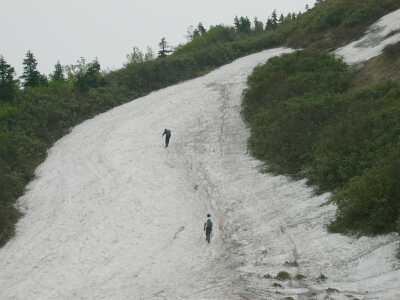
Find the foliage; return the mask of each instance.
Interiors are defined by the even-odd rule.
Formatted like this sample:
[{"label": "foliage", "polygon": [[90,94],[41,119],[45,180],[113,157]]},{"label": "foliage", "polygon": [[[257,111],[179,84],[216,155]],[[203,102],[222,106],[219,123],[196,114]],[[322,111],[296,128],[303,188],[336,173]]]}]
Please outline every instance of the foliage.
[{"label": "foliage", "polygon": [[42,75],[37,69],[37,64],[38,64],[36,59],[31,51],[28,51],[25,58],[23,62],[23,70],[24,68],[23,74],[20,79],[23,79],[23,86],[24,88],[35,87],[40,85],[44,85],[48,82],[46,76]]},{"label": "foliage", "polygon": [[243,112],[252,129],[252,133],[249,143],[250,149],[258,159],[268,159],[272,170],[279,171],[294,175],[302,171],[304,165],[310,162],[310,153],[313,143],[319,132],[321,124],[326,121],[337,104],[331,95],[342,92],[348,87],[350,72],[344,63],[336,61],[334,57],[324,54],[315,54],[303,52],[296,53],[273,59],[266,66],[258,67],[250,77],[248,82],[249,88],[246,92],[243,105]]},{"label": "foliage", "polygon": [[57,82],[63,81],[65,80],[64,71],[62,66],[59,61],[58,61],[54,68],[54,71],[52,75],[50,75],[51,80]]},{"label": "foliage", "polygon": [[281,281],[286,281],[291,279],[291,275],[287,272],[285,271],[281,271],[277,274],[276,279],[277,279]]},{"label": "foliage", "polygon": [[400,42],[396,42],[398,43],[387,45],[384,49],[384,54],[390,57],[395,57],[399,55],[400,53]]},{"label": "foliage", "polygon": [[3,102],[12,102],[15,98],[18,86],[17,87],[17,82],[14,78],[15,70],[5,61],[4,57],[0,56],[0,103]]},{"label": "foliage", "polygon": [[363,34],[367,26],[374,22],[380,17],[396,9],[400,8],[400,3],[396,0],[326,0],[324,1],[318,1],[313,9],[309,10],[292,22],[288,22],[279,28],[280,33],[285,35],[287,38],[288,45],[295,47],[323,49],[329,49],[340,46]]},{"label": "foliage", "polygon": [[351,85],[357,74],[349,69],[343,62],[329,55],[303,51],[273,59],[265,65],[258,67],[249,78],[249,88],[246,92],[243,107],[243,113],[251,128],[250,149],[255,156],[265,161],[275,171],[296,176],[305,176],[322,191],[336,191],[333,199],[338,205],[337,220],[329,226],[332,231],[343,232],[356,232],[364,234],[378,234],[396,230],[396,222],[400,217],[400,194],[398,180],[400,169],[399,141],[400,131],[400,83],[387,81],[380,84],[361,88]]}]

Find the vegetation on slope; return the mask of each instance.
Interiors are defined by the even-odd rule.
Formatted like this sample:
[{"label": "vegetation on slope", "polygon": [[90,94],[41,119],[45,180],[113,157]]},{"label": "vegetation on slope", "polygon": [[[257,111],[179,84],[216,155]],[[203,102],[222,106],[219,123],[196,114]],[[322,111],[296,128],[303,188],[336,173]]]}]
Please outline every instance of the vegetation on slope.
[{"label": "vegetation on slope", "polygon": [[294,23],[289,24],[281,29],[287,37],[287,42],[290,46],[306,48],[325,49],[337,48],[355,39],[362,35],[367,27],[381,17],[389,12],[400,8],[399,2],[395,0],[319,0],[313,9],[306,13]]},{"label": "vegetation on slope", "polygon": [[392,61],[400,58],[400,53],[396,54],[397,58],[388,58],[386,53],[378,62],[372,62],[358,72],[353,71],[340,60],[328,54],[303,51],[273,59],[263,66],[258,67],[249,79],[249,88],[246,92],[243,113],[251,128],[250,149],[255,156],[267,162],[273,171],[306,178],[321,191],[335,191],[333,200],[338,204],[337,220],[330,225],[331,231],[344,232],[356,232],[364,234],[379,234],[398,230],[397,225],[400,221],[400,186],[397,179],[400,174],[400,82],[396,80],[377,79],[367,84],[361,78],[369,77],[367,73],[376,63],[381,68],[389,67]]}]

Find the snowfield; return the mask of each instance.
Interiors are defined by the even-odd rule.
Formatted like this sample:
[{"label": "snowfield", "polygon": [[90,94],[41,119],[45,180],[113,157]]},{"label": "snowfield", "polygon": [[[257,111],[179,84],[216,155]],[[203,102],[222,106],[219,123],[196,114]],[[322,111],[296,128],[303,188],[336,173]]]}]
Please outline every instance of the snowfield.
[{"label": "snowfield", "polygon": [[[26,213],[19,223],[16,237],[0,250],[0,299],[195,299],[227,299],[331,299],[400,300],[400,263],[395,257],[400,238],[395,234],[371,238],[354,238],[326,232],[325,226],[334,216],[336,207],[327,203],[330,195],[315,196],[303,181],[295,182],[285,177],[259,173],[260,163],[249,156],[245,147],[249,134],[240,116],[241,97],[248,76],[255,66],[291,50],[279,48],[244,57],[205,76],[158,91],[100,115],[77,126],[50,149],[48,158],[37,170],[37,179],[32,182],[20,203]],[[213,216],[215,231],[210,245],[206,244],[202,228],[208,212]],[[165,127],[173,130],[169,149],[163,147],[161,134]],[[301,274],[305,278],[282,281],[273,279],[281,270],[290,273],[292,277]],[[347,61],[359,61],[353,51],[342,52]],[[387,17],[397,20],[399,11]]]},{"label": "snowfield", "polygon": [[369,28],[364,37],[344,47],[337,50],[336,53],[344,58],[344,61],[349,64],[354,64],[363,62],[381,54],[386,46],[400,42],[400,10],[397,10],[383,17]]}]

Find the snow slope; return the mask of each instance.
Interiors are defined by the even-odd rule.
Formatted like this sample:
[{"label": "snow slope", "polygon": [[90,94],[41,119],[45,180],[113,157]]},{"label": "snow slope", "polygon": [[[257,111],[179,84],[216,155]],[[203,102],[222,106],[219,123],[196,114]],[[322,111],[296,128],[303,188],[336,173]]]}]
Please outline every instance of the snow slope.
[{"label": "snow slope", "polygon": [[[400,265],[394,257],[400,239],[395,234],[373,238],[353,238],[327,233],[324,226],[334,217],[336,207],[326,204],[329,195],[316,196],[302,181],[294,182],[282,176],[273,176],[259,172],[260,163],[246,153],[246,143],[249,133],[240,117],[241,96],[247,77],[255,66],[275,56],[292,51],[288,49],[272,49],[240,59],[203,77],[161,90],[105,113],[76,127],[50,150],[48,159],[36,170],[38,178],[29,185],[29,190],[20,202],[27,214],[19,223],[16,237],[0,250],[0,299],[230,299],[351,299],[400,299]],[[215,230],[211,246],[205,243],[201,227],[208,211],[214,216]],[[305,279],[282,282],[272,279],[279,271],[305,275]],[[165,127],[173,129],[170,149],[162,148],[161,133]],[[321,273],[328,278],[322,281]]]},{"label": "snow slope", "polygon": [[356,64],[370,59],[381,54],[384,48],[388,45],[400,42],[400,10],[397,10],[383,17],[369,28],[364,37],[344,47],[337,50],[336,53],[344,58],[344,61],[350,64]]}]

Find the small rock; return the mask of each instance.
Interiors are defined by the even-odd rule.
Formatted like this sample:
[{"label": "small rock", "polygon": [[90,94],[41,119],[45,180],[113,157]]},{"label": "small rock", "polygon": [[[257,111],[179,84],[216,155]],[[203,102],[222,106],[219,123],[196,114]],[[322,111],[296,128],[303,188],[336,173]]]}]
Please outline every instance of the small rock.
[{"label": "small rock", "polygon": [[325,291],[328,293],[338,293],[341,292],[337,289],[331,288],[329,288]]},{"label": "small rock", "polygon": [[298,267],[299,266],[297,262],[298,261],[294,261],[292,262],[286,261],[284,265],[287,266],[294,267]]},{"label": "small rock", "polygon": [[322,281],[326,281],[328,279],[326,275],[325,277],[325,275],[321,273],[319,277],[318,276],[318,280]]},{"label": "small rock", "polygon": [[272,286],[276,288],[283,288],[282,285],[281,285],[278,283],[273,283],[273,285]]},{"label": "small rock", "polygon": [[306,278],[306,276],[301,274],[297,274],[295,277],[296,280],[302,280]]}]

